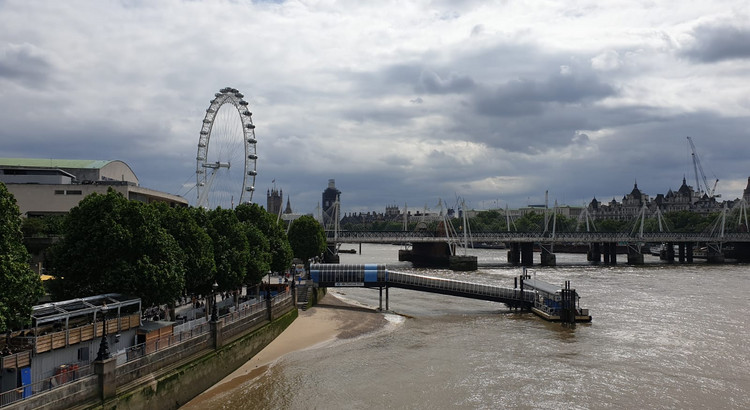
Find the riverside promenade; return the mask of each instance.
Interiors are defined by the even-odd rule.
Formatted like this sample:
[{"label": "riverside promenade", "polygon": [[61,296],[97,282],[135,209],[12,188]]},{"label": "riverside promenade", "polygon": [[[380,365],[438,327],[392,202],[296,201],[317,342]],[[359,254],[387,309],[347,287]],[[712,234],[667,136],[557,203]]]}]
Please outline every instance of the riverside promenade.
[{"label": "riverside promenade", "polygon": [[287,291],[257,303],[246,304],[233,312],[222,316],[218,316],[208,322],[165,337],[161,345],[143,346],[128,352],[127,357],[111,356],[99,358],[84,368],[80,368],[76,379],[51,388],[43,383],[30,386],[31,394],[4,402],[3,409],[51,409],[144,408],[175,409],[207,389],[246,362],[282,333],[297,318],[297,310],[293,291]]}]

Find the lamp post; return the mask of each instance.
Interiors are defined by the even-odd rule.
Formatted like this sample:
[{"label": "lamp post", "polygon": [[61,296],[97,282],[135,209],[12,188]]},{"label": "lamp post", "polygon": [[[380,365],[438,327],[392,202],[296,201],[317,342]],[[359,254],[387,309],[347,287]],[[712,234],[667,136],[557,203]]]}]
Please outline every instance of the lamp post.
[{"label": "lamp post", "polygon": [[218,285],[215,280],[212,286],[212,309],[211,320],[214,321],[218,321],[217,307],[216,300],[216,291],[218,287]]},{"label": "lamp post", "polygon": [[110,358],[110,354],[108,346],[108,341],[106,336],[107,332],[106,323],[106,318],[108,309],[105,302],[102,307],[101,310],[103,317],[103,326],[102,337],[96,359],[98,361],[102,361],[106,360]]},{"label": "lamp post", "polygon": [[271,295],[270,288],[270,283],[271,285],[270,278],[272,273],[270,270],[267,272],[268,276],[267,287],[266,286],[267,294],[267,299],[270,299]]}]

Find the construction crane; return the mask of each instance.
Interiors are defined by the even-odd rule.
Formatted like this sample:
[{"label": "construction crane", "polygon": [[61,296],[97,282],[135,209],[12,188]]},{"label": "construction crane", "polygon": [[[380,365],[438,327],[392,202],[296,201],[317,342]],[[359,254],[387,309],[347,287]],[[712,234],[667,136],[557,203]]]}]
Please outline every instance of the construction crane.
[{"label": "construction crane", "polygon": [[[712,188],[709,188],[708,183],[701,164],[695,147],[691,137],[688,136],[687,139],[690,145],[692,152],[692,158],[696,182],[696,188],[700,196],[702,196],[704,191],[710,198],[716,197],[720,197],[720,195],[715,195],[715,190],[720,179],[715,179],[714,183]],[[703,183],[701,186],[699,178],[699,174]]]}]

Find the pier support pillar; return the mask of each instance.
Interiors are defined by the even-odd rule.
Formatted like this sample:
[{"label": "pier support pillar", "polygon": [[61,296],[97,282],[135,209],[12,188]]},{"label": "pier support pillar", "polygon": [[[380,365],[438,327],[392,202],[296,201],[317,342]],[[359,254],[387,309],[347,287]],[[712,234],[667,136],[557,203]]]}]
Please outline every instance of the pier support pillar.
[{"label": "pier support pillar", "polygon": [[611,265],[616,265],[617,263],[617,244],[618,243],[614,242],[609,244],[610,246],[610,261]]},{"label": "pier support pillar", "polygon": [[521,250],[520,243],[514,242],[507,245],[508,249],[507,254],[507,262],[515,266],[520,265],[521,261]]},{"label": "pier support pillar", "polygon": [[711,246],[707,246],[707,263],[712,263],[716,264],[725,262],[725,259],[723,254],[715,248]]},{"label": "pier support pillar", "polygon": [[601,244],[599,243],[592,243],[590,246],[589,250],[587,253],[587,260],[596,264],[600,263],[602,254],[601,249]]},{"label": "pier support pillar", "polygon": [[694,259],[693,252],[693,243],[686,243],[686,262],[689,263],[693,263],[693,257]]},{"label": "pier support pillar", "polygon": [[541,265],[544,266],[556,266],[556,255],[548,250],[544,247],[542,247],[541,252]]},{"label": "pier support pillar", "polygon": [[686,243],[682,242],[681,242],[679,243],[678,244],[678,260],[681,264],[685,262],[685,253]]},{"label": "pier support pillar", "polygon": [[604,264],[608,265],[611,263],[610,258],[611,256],[609,250],[609,243],[602,243],[602,250],[603,260]]},{"label": "pier support pillar", "polygon": [[453,253],[448,243],[444,242],[436,242],[432,243],[428,242],[416,242],[412,244],[411,255],[411,261],[414,267],[431,267],[448,268],[450,265],[449,258]]},{"label": "pier support pillar", "polygon": [[521,243],[521,264],[524,266],[533,266],[533,243]]},{"label": "pier support pillar", "polygon": [[604,257],[604,263],[610,265],[617,265],[617,259],[616,255],[617,251],[617,243],[610,242],[602,243],[602,253]]},{"label": "pier support pillar", "polygon": [[674,263],[674,258],[675,254],[674,251],[674,244],[675,243],[669,242],[664,245],[665,247],[660,253],[660,258],[668,263]]},{"label": "pier support pillar", "polygon": [[476,271],[478,268],[478,262],[476,256],[468,255],[450,255],[449,258],[449,269],[456,271]]},{"label": "pier support pillar", "polygon": [[642,252],[638,249],[629,247],[627,257],[627,264],[632,265],[644,265],[644,256]]}]

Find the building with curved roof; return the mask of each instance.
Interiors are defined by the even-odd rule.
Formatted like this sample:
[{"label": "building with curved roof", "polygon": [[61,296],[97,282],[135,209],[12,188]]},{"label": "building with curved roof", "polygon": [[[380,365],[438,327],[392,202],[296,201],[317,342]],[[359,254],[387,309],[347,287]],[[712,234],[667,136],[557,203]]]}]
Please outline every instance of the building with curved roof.
[{"label": "building with curved roof", "polygon": [[110,187],[123,194],[126,198],[147,203],[154,202],[164,202],[172,206],[188,206],[188,201],[180,196],[141,187],[138,178],[129,165],[119,160],[83,160],[16,158],[0,158],[0,182],[4,183],[10,192],[14,195],[22,215],[26,217],[40,216],[50,214],[64,214],[74,207],[86,196],[92,193],[106,193]]}]

